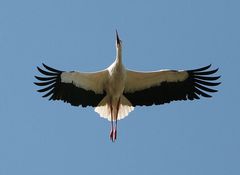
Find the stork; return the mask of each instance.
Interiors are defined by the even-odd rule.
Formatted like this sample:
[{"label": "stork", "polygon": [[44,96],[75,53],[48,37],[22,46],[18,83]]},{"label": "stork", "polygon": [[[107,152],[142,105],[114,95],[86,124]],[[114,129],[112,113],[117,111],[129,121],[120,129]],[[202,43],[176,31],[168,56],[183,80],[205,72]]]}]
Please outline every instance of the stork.
[{"label": "stork", "polygon": [[172,102],[170,101],[189,100],[200,99],[200,96],[208,98],[212,96],[209,94],[218,91],[209,87],[218,85],[221,83],[214,81],[220,78],[220,76],[213,76],[219,69],[209,70],[211,65],[196,69],[190,70],[163,70],[148,72],[142,72],[130,70],[125,68],[122,62],[122,43],[116,30],[116,60],[107,68],[97,72],[93,72],[61,71],[43,64],[44,69],[37,67],[38,71],[44,76],[35,76],[35,78],[41,82],[35,82],[36,85],[44,87],[37,92],[45,92],[44,97],[49,97],[49,100],[61,100],[75,106],[80,106],[84,107],[89,106],[95,107],[95,112],[99,113],[100,117],[108,119],[111,123],[110,139],[114,142],[117,137],[117,121],[124,118],[133,110],[135,106],[143,106],[158,105]]}]

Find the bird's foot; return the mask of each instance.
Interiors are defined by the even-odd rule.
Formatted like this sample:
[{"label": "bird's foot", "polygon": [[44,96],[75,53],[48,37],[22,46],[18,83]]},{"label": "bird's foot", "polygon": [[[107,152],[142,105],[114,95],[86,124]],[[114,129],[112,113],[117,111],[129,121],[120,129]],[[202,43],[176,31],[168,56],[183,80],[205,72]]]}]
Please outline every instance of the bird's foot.
[{"label": "bird's foot", "polygon": [[109,136],[111,141],[113,142],[113,129],[111,129],[110,134]]},{"label": "bird's foot", "polygon": [[117,132],[115,128],[113,128],[112,130],[111,128],[110,135],[110,140],[113,142],[115,142],[117,137]]},{"label": "bird's foot", "polygon": [[117,131],[115,127],[113,134],[113,136],[114,142],[117,138]]}]

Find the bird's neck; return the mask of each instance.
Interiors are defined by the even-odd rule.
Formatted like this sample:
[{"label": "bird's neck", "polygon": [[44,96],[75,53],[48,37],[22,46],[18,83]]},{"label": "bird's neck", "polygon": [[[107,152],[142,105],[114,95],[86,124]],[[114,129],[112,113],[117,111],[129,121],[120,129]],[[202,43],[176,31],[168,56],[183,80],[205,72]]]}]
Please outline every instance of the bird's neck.
[{"label": "bird's neck", "polygon": [[120,47],[116,49],[116,58],[115,62],[119,64],[122,64],[122,47],[121,49]]}]

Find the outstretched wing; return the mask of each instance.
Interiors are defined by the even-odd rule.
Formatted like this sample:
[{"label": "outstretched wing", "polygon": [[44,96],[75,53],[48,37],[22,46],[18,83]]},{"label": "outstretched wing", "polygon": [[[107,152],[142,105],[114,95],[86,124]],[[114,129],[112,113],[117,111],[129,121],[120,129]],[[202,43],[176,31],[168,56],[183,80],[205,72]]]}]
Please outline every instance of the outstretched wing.
[{"label": "outstretched wing", "polygon": [[83,107],[90,106],[95,107],[103,98],[106,94],[103,87],[107,76],[107,71],[104,70],[102,71],[90,73],[84,73],[72,71],[73,72],[66,72],[55,69],[43,64],[44,70],[38,67],[37,66],[38,71],[44,76],[34,76],[40,82],[35,82],[36,85],[43,87],[42,89],[38,90],[38,92],[44,92],[43,97],[49,97],[49,100],[61,100],[65,102],[69,103],[74,106],[82,105]]},{"label": "outstretched wing", "polygon": [[213,82],[221,77],[219,76],[212,76],[212,74],[216,73],[219,69],[212,70],[208,70],[211,65],[208,66],[193,70],[182,71],[168,70],[163,70],[155,72],[139,72],[127,70],[127,80],[125,86],[124,94],[127,98],[132,104],[134,106],[141,105],[139,106],[145,105],[149,106],[155,104],[157,105],[166,103],[170,103],[171,101],[184,100],[190,100],[199,99],[199,96],[207,97],[211,97],[210,93],[216,92],[218,91],[209,87],[216,86],[220,84],[219,82]]}]

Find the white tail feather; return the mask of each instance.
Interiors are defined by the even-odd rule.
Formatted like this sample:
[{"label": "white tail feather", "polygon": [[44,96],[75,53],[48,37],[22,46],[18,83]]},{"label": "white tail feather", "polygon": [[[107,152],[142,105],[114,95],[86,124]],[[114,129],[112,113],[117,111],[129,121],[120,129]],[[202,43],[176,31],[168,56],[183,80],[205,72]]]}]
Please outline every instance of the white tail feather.
[{"label": "white tail feather", "polygon": [[[95,112],[99,113],[100,117],[107,119],[110,121],[111,121],[111,112],[109,104],[109,99],[106,95],[106,97],[104,97],[95,109]],[[117,119],[120,120],[126,117],[130,112],[134,110],[134,108],[127,98],[122,95],[120,100],[120,104],[119,108],[118,115]]]}]

